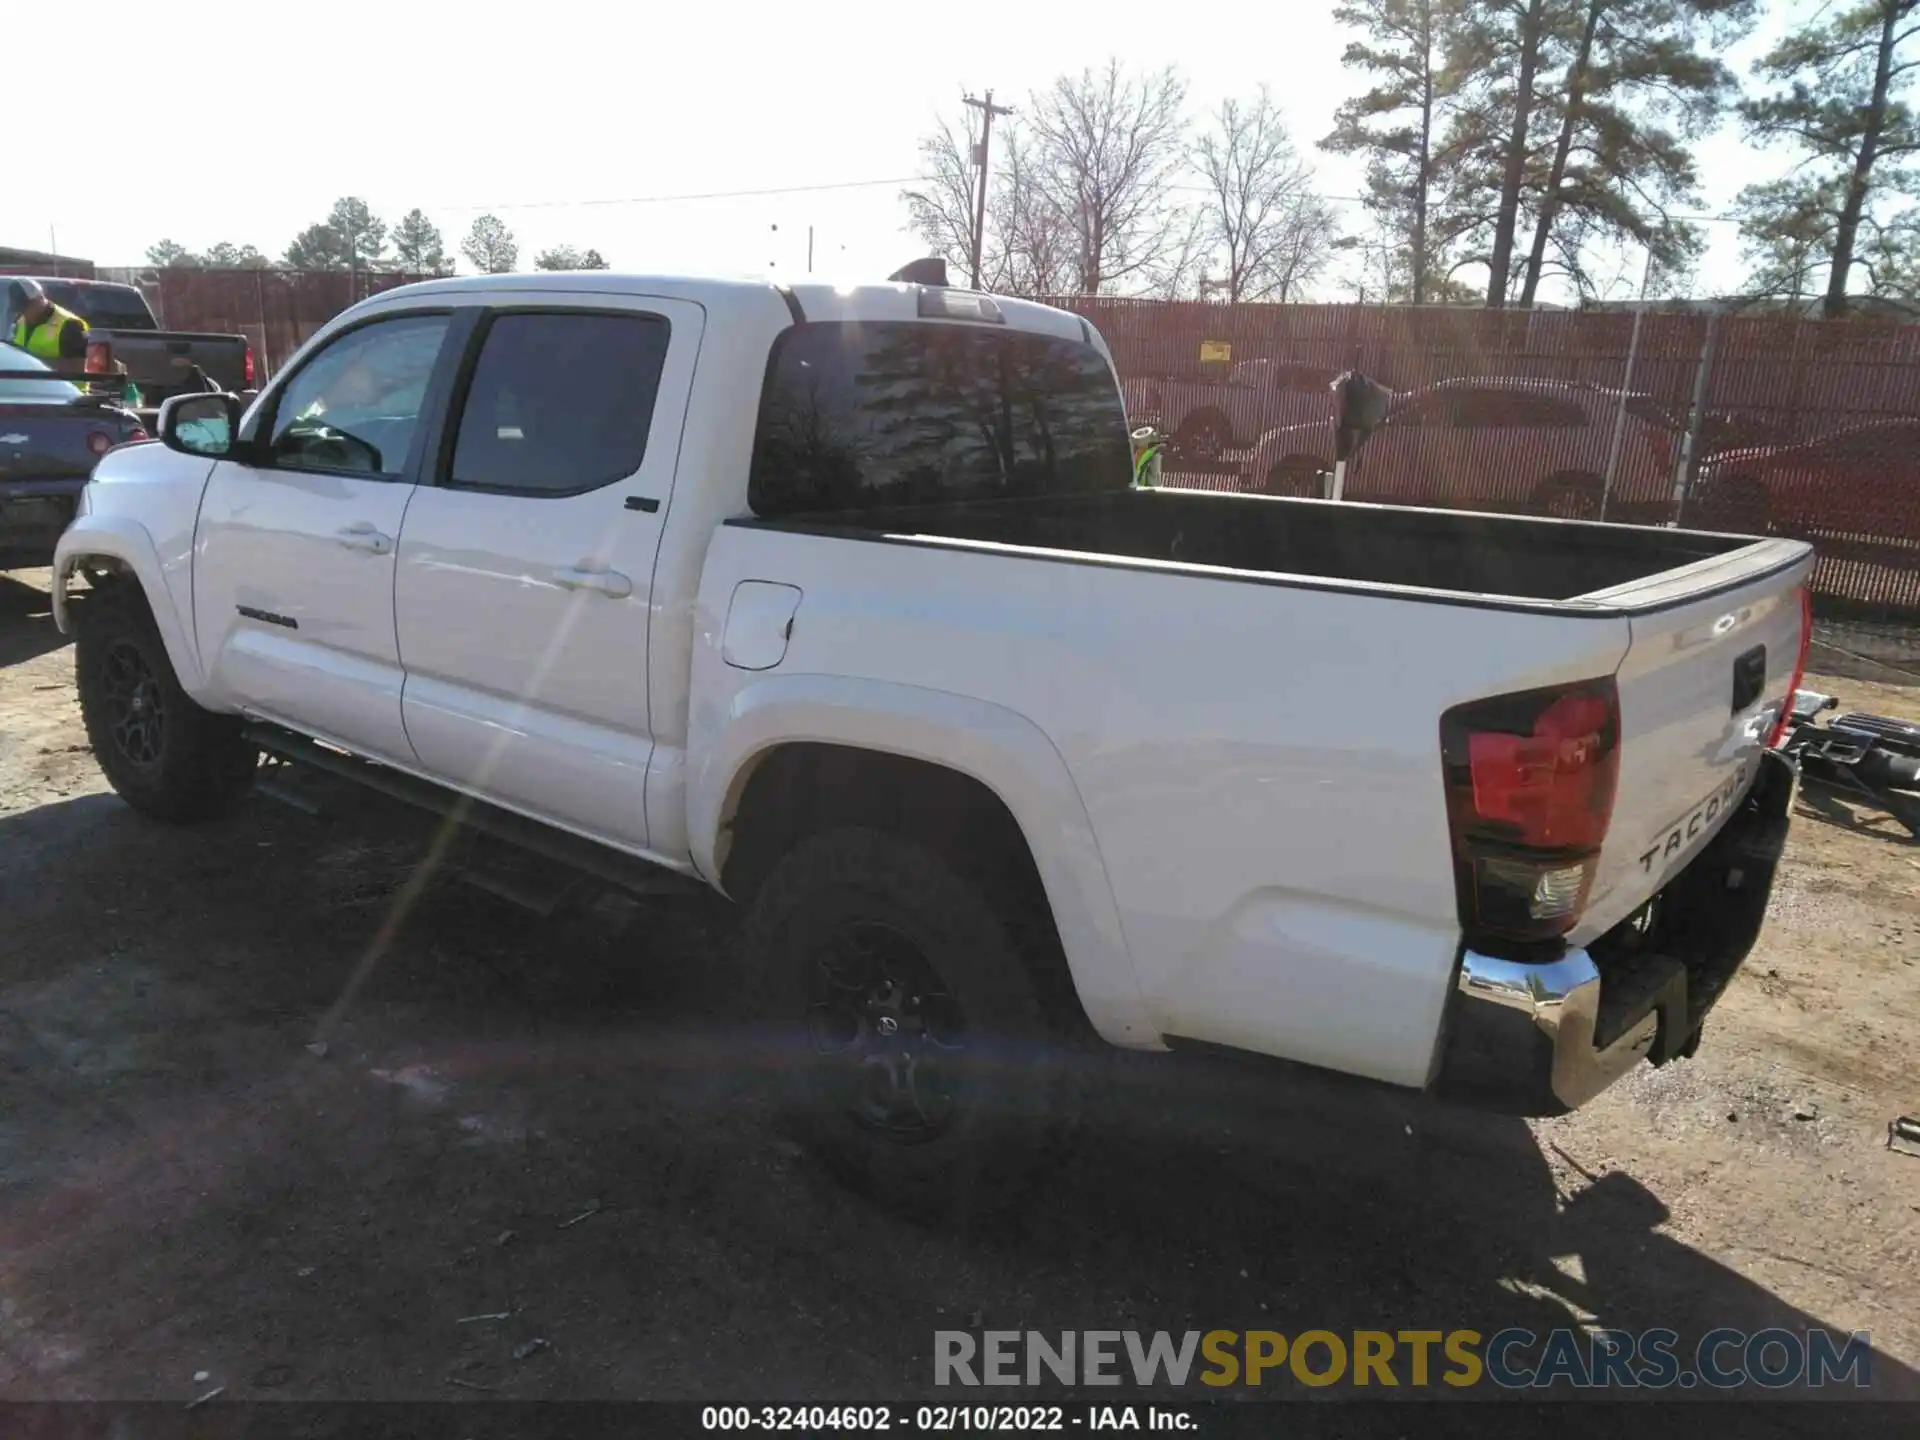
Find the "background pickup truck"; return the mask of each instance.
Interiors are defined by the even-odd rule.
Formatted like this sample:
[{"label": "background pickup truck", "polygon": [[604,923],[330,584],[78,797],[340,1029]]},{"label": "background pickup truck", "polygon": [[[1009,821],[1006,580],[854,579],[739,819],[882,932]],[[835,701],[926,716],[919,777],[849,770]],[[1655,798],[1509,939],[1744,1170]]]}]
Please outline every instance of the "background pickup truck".
[{"label": "background pickup truck", "polygon": [[250,407],[213,395],[171,401],[158,443],[115,451],[98,466],[55,560],[55,616],[78,629],[79,701],[105,775],[136,808],[182,822],[227,810],[251,783],[260,749],[409,795],[592,853],[694,875],[746,904],[740,1052],[785,1081],[804,1129],[833,1167],[889,1200],[938,1210],[1004,1200],[1052,1147],[1094,1065],[1085,1036],[1135,1048],[1224,1045],[1532,1114],[1577,1106],[1635,1063],[1683,1057],[1762,924],[1794,775],[1771,745],[1804,658],[1809,547],[1797,542],[1486,515],[1132,488],[1128,423],[1103,339],[1072,314],[930,285],[802,286],[558,274],[438,280],[381,294],[330,322]]},{"label": "background pickup truck", "polygon": [[[226,391],[237,392],[254,389],[256,364],[246,336],[162,331],[143,294],[134,286],[88,280],[35,277],[49,299],[87,321],[89,343],[107,342],[113,359],[124,363],[147,406],[156,406],[176,394],[197,387],[189,383],[195,368]],[[11,277],[0,276],[0,294]]]}]

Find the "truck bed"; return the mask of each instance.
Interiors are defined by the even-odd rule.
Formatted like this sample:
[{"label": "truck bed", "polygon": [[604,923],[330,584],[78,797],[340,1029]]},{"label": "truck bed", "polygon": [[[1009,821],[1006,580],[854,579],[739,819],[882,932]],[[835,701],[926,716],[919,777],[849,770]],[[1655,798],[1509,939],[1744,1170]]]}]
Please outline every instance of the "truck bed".
[{"label": "truck bed", "polygon": [[1418,589],[1538,603],[1566,602],[1632,587],[1681,568],[1731,554],[1757,543],[1749,537],[1451,511],[1157,489],[1077,497],[997,501],[954,506],[896,507],[770,522],[778,527],[865,533],[903,540],[957,541],[1230,569],[1297,581]]}]

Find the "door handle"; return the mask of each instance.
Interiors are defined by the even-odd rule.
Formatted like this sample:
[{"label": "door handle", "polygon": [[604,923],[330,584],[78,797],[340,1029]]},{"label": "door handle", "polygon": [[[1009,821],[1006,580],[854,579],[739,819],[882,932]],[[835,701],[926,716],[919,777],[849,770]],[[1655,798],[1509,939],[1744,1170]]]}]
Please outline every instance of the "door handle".
[{"label": "door handle", "polygon": [[385,555],[392,551],[392,538],[380,532],[370,522],[360,522],[335,533],[340,544],[348,548],[375,555]]},{"label": "door handle", "polygon": [[632,594],[633,588],[630,578],[613,570],[589,570],[578,566],[555,569],[552,577],[556,584],[568,589],[589,590],[614,598],[626,598]]}]

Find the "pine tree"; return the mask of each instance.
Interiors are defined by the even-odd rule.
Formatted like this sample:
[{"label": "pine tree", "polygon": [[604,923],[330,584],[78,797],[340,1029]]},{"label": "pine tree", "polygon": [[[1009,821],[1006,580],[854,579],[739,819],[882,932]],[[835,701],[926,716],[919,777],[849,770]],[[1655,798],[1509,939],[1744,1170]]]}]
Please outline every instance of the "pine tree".
[{"label": "pine tree", "polygon": [[407,213],[393,228],[394,264],[397,269],[414,273],[438,273],[447,268],[443,237],[437,228],[420,209],[416,208]]},{"label": "pine tree", "polygon": [[1372,89],[1343,103],[1336,111],[1334,128],[1320,146],[1336,153],[1362,154],[1368,158],[1366,208],[1395,250],[1405,256],[1405,292],[1391,296],[1419,305],[1435,298],[1435,279],[1443,260],[1434,211],[1442,183],[1442,161],[1436,150],[1441,126],[1456,83],[1444,66],[1445,28],[1454,0],[1346,0],[1333,11],[1336,20],[1368,37],[1349,42],[1341,64],[1378,77]]},{"label": "pine tree", "polygon": [[505,273],[514,270],[518,259],[518,248],[510,230],[496,217],[489,214],[478,217],[473,223],[461,247],[463,255],[482,273]]},{"label": "pine tree", "polygon": [[1821,9],[1810,24],[1784,37],[1756,66],[1756,75],[1776,88],[1740,106],[1749,136],[1761,142],[1786,141],[1804,153],[1805,163],[1786,179],[1743,190],[1738,203],[1755,291],[1799,297],[1823,283],[1822,314],[1834,319],[1847,313],[1857,278],[1869,294],[1912,296],[1916,282],[1912,244],[1920,213],[1907,204],[1920,190],[1910,159],[1920,148],[1920,119],[1901,97],[1920,58],[1920,0],[1860,0],[1841,11]]}]

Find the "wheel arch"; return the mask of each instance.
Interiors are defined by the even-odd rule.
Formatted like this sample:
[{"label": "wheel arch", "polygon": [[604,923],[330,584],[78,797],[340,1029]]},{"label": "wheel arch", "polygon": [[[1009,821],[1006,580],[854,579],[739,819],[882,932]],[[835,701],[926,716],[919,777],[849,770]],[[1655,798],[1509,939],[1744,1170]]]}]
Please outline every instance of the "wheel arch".
[{"label": "wheel arch", "polygon": [[72,635],[74,624],[69,588],[75,572],[102,571],[123,577],[123,583],[135,585],[146,602],[178,680],[189,695],[198,695],[204,686],[192,629],[190,594],[183,614],[151,534],[136,520],[123,516],[81,516],[63,535],[56,550],[53,569],[52,594],[54,620],[62,634]]},{"label": "wheel arch", "polygon": [[738,691],[715,733],[693,737],[698,762],[688,792],[689,831],[694,865],[729,894],[747,891],[787,844],[819,828],[816,817],[871,816],[883,807],[870,799],[883,793],[891,813],[938,815],[967,811],[965,840],[992,844],[996,835],[1021,845],[1048,906],[1082,1009],[1099,1034],[1114,1043],[1154,1049],[1162,1037],[1146,1009],[1089,817],[1062,756],[1034,722],[1006,708],[949,693],[885,682],[817,676],[769,676]]}]

